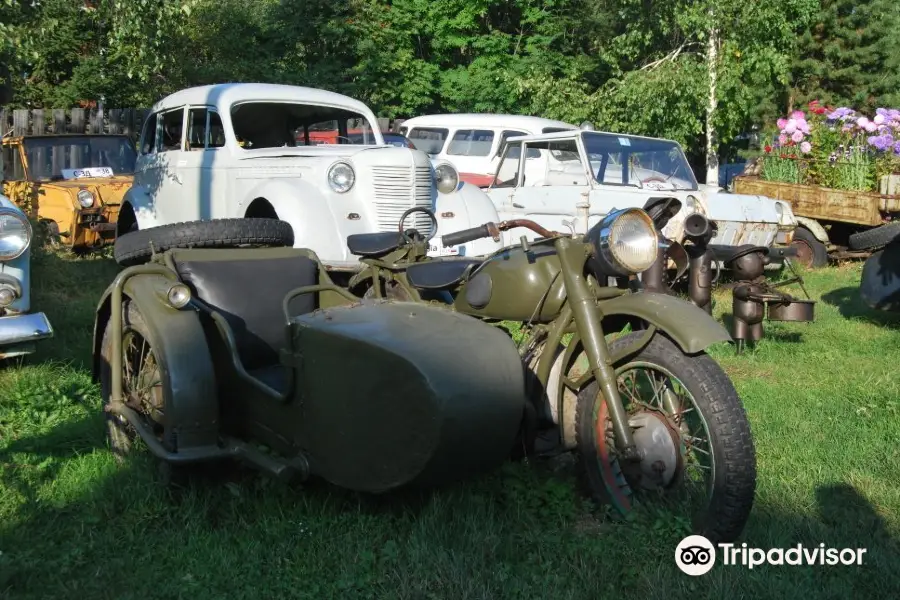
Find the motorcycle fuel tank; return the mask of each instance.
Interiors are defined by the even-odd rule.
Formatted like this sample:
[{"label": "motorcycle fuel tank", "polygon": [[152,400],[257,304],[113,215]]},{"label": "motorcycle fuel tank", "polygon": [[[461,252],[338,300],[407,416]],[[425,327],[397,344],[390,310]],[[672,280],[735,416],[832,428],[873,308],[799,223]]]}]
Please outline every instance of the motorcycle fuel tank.
[{"label": "motorcycle fuel tank", "polygon": [[560,269],[560,264],[553,245],[532,245],[528,250],[518,247],[512,247],[488,260],[463,286],[455,301],[455,310],[475,316],[514,321],[549,322],[558,316],[565,299],[565,289]]},{"label": "motorcycle fuel tank", "polygon": [[294,352],[290,360],[297,373],[297,393],[294,401],[300,404],[301,441],[313,473],[341,487],[368,492],[382,492],[405,485],[443,483],[493,469],[508,459],[523,419],[525,400],[523,369],[516,347],[506,331],[443,308],[419,304],[380,300],[314,312],[291,320]]}]

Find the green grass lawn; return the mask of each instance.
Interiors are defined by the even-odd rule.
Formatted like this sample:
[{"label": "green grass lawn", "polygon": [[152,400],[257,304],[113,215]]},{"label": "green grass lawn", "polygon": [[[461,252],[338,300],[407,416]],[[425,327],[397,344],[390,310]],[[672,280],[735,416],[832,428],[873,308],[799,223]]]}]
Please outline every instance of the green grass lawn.
[{"label": "green grass lawn", "polygon": [[[762,549],[797,546],[867,547],[864,566],[746,567],[717,566],[706,576],[691,578],[675,568],[674,549],[685,533],[679,524],[644,509],[629,522],[612,520],[582,499],[569,472],[514,463],[491,477],[430,493],[411,492],[375,498],[344,492],[317,481],[285,486],[243,469],[218,469],[175,491],[161,485],[155,462],[142,454],[119,466],[107,450],[98,390],[90,381],[89,366],[94,306],[117,269],[109,259],[66,259],[39,251],[34,260],[34,307],[46,311],[57,333],[23,364],[6,364],[0,372],[0,598],[222,598],[524,598],[808,598],[893,597],[900,588],[900,379],[896,372],[900,348],[900,320],[866,311],[857,299],[859,263],[808,274],[808,289],[818,299],[816,324],[766,324],[767,338],[756,351],[739,357],[723,346],[713,352],[734,379],[750,415],[758,451],[759,483],[755,507],[742,541]],[[719,293],[716,314],[730,313],[730,295]]]}]

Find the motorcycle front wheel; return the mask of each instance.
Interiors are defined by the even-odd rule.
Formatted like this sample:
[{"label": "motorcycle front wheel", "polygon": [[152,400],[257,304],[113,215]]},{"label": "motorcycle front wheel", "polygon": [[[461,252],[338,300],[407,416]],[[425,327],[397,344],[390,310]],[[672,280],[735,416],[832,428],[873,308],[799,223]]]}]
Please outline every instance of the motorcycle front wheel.
[{"label": "motorcycle front wheel", "polygon": [[[753,440],[745,410],[731,381],[719,365],[705,353],[687,355],[667,337],[658,333],[641,351],[616,365],[617,383],[636,444],[643,458],[639,461],[626,461],[618,456],[608,408],[595,380],[579,392],[576,411],[576,432],[581,475],[594,500],[612,504],[623,513],[630,513],[636,501],[652,501],[660,504],[677,516],[690,516],[694,533],[704,536],[714,543],[734,541],[743,530],[753,505],[756,483],[756,461]],[[642,332],[622,336],[609,345],[612,352],[634,343]]]}]

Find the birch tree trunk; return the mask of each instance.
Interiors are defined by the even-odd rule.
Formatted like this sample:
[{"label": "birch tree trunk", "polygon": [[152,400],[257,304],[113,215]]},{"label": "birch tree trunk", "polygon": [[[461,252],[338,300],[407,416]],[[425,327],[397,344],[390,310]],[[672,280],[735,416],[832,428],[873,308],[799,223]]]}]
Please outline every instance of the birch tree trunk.
[{"label": "birch tree trunk", "polygon": [[707,185],[718,185],[719,179],[718,143],[715,130],[714,117],[717,106],[716,86],[717,82],[717,69],[719,32],[716,26],[712,9],[710,9],[710,26],[707,53],[707,63],[709,82],[709,95],[706,116],[706,158],[707,168],[706,181]]}]

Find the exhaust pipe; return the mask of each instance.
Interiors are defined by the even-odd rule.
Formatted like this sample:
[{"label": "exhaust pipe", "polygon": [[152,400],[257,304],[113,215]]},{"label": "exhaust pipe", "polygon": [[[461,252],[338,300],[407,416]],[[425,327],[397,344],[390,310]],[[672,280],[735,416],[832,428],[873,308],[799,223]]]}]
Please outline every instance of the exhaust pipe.
[{"label": "exhaust pipe", "polygon": [[712,267],[713,253],[706,247],[714,235],[715,226],[711,225],[706,217],[698,213],[694,213],[685,220],[685,237],[693,243],[685,247],[690,259],[689,290],[689,297],[694,304],[711,315],[712,309],[711,303],[712,285]]}]

